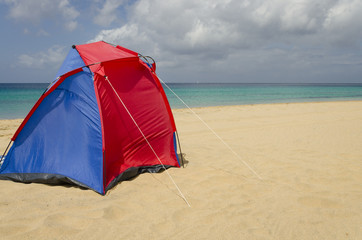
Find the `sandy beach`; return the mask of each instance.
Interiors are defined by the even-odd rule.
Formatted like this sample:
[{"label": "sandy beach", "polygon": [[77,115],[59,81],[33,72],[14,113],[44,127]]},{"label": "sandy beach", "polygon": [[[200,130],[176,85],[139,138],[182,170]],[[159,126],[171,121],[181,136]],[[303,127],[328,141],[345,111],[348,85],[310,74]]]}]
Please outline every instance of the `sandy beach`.
[{"label": "sandy beach", "polygon": [[[173,111],[181,142],[182,150],[186,155],[186,168],[171,168],[169,172],[191,205],[187,206],[165,172],[156,174],[143,174],[130,181],[121,182],[104,197],[93,191],[70,186],[52,186],[41,184],[25,184],[8,181],[0,181],[0,239],[287,239],[362,239],[362,101],[339,102],[274,104],[196,108],[192,109],[241,157],[236,157],[206,126],[187,109],[177,109]],[[22,120],[0,120],[0,153],[4,151],[10,139]],[[252,172],[246,165],[247,163],[261,178]]]}]

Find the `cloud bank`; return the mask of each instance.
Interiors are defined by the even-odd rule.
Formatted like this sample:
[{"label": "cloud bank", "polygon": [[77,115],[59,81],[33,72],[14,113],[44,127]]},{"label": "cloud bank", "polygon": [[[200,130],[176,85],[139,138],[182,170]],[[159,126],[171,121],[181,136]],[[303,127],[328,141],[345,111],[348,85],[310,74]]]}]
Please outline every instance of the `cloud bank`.
[{"label": "cloud bank", "polygon": [[182,81],[181,73],[188,78],[192,75],[185,73],[193,71],[192,78],[209,78],[207,79],[191,79],[191,81],[217,81],[224,77],[231,81],[238,81],[244,78],[255,78],[244,81],[276,81],[283,78],[303,78],[299,75],[304,74],[306,78],[327,78],[334,75],[324,72],[330,68],[330,73],[334,72],[336,67],[352,67],[361,64],[360,55],[362,31],[360,24],[362,20],[362,2],[358,0],[323,0],[318,2],[311,0],[295,0],[291,1],[277,0],[256,0],[252,1],[228,0],[214,0],[207,3],[188,0],[177,0],[170,2],[159,0],[139,0],[128,9],[128,22],[120,27],[102,30],[90,41],[103,40],[121,45],[155,57],[160,65],[166,69],[167,75],[178,81]]},{"label": "cloud bank", "polygon": [[[362,21],[362,1],[358,0],[251,0],[214,0],[206,1],[180,0],[167,1],[157,0],[91,0],[87,1],[65,0],[54,1],[50,0],[0,0],[3,6],[7,6],[3,20],[14,22],[21,27],[21,36],[16,36],[19,43],[22,36],[29,46],[37,46],[19,50],[17,63],[29,68],[46,69],[50,63],[62,62],[70,46],[60,47],[67,44],[91,42],[102,40],[126,47],[145,55],[150,55],[157,61],[158,73],[164,81],[175,82],[362,82],[362,29],[359,25]],[[14,32],[10,26],[9,31]]]},{"label": "cloud bank", "polygon": [[53,1],[51,0],[3,0],[2,2],[9,6],[9,17],[17,21],[26,22],[30,22],[34,24],[38,24],[43,21],[51,19],[57,22],[70,32],[76,29],[78,25],[77,18],[79,16],[79,12],[72,6],[68,0]]},{"label": "cloud bank", "polygon": [[65,47],[59,46],[58,47],[57,45],[50,48],[46,51],[39,52],[34,54],[23,54],[18,57],[18,63],[21,65],[31,68],[41,69],[46,67],[50,67],[55,68],[52,66],[57,66],[59,67],[65,56]]}]

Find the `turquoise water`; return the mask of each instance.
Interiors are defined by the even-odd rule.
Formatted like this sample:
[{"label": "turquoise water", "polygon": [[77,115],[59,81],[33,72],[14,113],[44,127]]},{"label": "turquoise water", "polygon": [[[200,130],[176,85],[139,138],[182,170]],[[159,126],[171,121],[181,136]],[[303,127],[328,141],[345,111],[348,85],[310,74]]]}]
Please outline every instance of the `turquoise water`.
[{"label": "turquoise water", "polygon": [[[362,100],[362,84],[265,84],[183,84],[167,84],[171,89],[191,107],[219,106],[270,103],[303,102],[320,101],[357,100]],[[24,118],[49,84],[0,84],[0,119],[5,119]],[[164,88],[172,108],[186,108],[165,86]]]},{"label": "turquoise water", "polygon": [[[274,103],[304,102],[325,101],[354,100],[362,100],[362,84],[274,84],[169,84],[170,88],[186,102],[189,106],[194,107],[216,106],[235,105]],[[165,87],[166,93],[172,108],[185,108],[185,106]]]},{"label": "turquoise water", "polygon": [[49,84],[32,83],[32,84],[0,84],[0,119],[7,119],[24,118],[29,111],[42,94]]}]

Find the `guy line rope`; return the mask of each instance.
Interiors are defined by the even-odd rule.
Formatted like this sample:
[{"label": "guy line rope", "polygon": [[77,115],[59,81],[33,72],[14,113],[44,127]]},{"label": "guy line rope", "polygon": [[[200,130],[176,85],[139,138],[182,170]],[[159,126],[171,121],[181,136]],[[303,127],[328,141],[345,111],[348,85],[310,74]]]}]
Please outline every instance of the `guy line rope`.
[{"label": "guy line rope", "polygon": [[225,145],[241,162],[255,175],[261,180],[262,180],[262,177],[246,162],[240,157],[240,155],[235,152],[230,146],[230,145],[225,142],[209,125],[194,111],[172,90],[166,83],[159,78],[159,79],[175,96],[192,112],[208,129]]},{"label": "guy line rope", "polygon": [[[152,151],[164,169],[170,179],[174,185],[185,202],[186,202],[189,207],[191,207],[189,203],[184,195],[166,168],[157,154],[139,126],[118,94],[109,80],[107,76],[105,76],[105,79],[111,87],[114,92],[121,103],[139,131]],[[251,172],[261,180],[262,180],[262,178],[248,163],[243,160],[239,154],[232,149],[230,145],[225,142],[204,120],[193,110],[167,85],[163,80],[159,78],[159,79],[177,98],[196,116],[214,135],[233,153]]]}]

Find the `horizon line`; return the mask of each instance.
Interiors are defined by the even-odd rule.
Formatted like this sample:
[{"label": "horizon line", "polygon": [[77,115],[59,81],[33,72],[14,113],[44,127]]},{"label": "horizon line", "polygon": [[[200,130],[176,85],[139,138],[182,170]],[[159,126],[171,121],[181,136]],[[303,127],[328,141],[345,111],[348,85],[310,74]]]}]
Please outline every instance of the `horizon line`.
[{"label": "horizon line", "polygon": [[[166,84],[362,84],[362,82],[167,82],[165,81]],[[0,82],[0,84],[50,84],[50,82]]]}]

